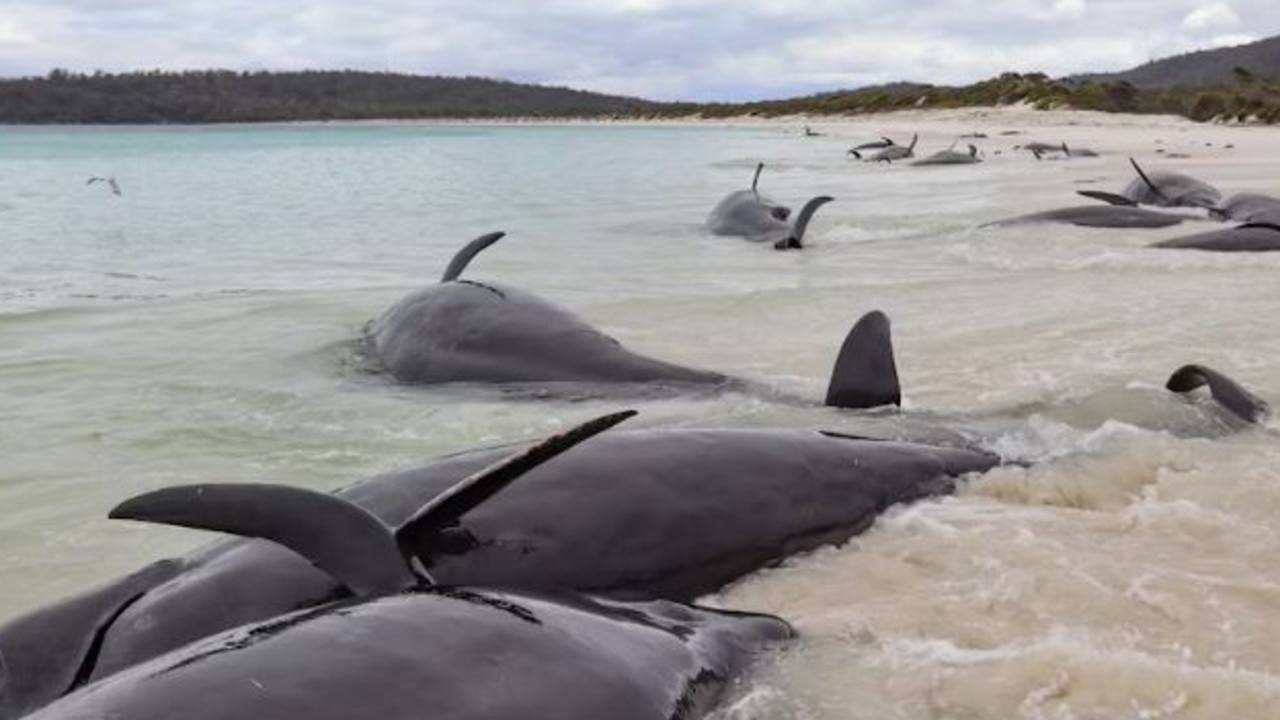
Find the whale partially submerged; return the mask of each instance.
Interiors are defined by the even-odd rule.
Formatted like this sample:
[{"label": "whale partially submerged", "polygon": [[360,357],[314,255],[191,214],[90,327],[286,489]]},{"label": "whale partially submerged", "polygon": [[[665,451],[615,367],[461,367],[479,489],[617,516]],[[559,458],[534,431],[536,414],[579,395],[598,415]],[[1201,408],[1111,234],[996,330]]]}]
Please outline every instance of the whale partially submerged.
[{"label": "whale partially submerged", "polygon": [[1262,221],[1246,223],[1229,228],[1223,228],[1179,237],[1154,243],[1149,247],[1167,249],[1189,249],[1218,252],[1273,252],[1280,251],[1280,215],[1275,222]]},{"label": "whale partially submerged", "polygon": [[439,282],[404,297],[371,323],[367,331],[368,342],[383,367],[399,381],[426,384],[462,382],[505,383],[571,382],[590,383],[683,383],[699,385],[724,385],[730,381],[725,375],[676,365],[635,353],[567,309],[521,289],[495,283],[460,279],[462,272],[478,253],[505,235],[497,231],[479,237],[457,252]]},{"label": "whale partially submerged", "polygon": [[[336,493],[336,499],[359,507],[398,531],[397,538],[436,583],[516,588],[538,592],[588,592],[620,599],[692,600],[795,553],[842,542],[864,530],[889,506],[950,490],[958,477],[993,467],[1001,460],[981,450],[872,439],[806,430],[669,430],[608,432],[510,480],[506,459],[537,451],[522,445],[464,452],[365,480]],[[343,598],[356,581],[339,582],[313,563],[270,542],[238,538],[217,541],[182,558],[163,561],[0,626],[0,652],[7,660],[7,681],[0,695],[0,718],[16,718],[81,687],[210,635]],[[331,532],[324,526],[305,522],[311,512],[286,512],[291,499],[283,494],[272,501],[270,519],[259,523],[277,533],[304,538]],[[178,524],[211,528],[212,523],[190,493],[166,496],[166,516]],[[218,518],[243,516],[248,510],[222,511]],[[138,518],[136,510],[116,514]]]},{"label": "whale partially submerged", "polygon": [[899,145],[886,138],[887,144],[877,152],[864,156],[860,150],[862,146],[852,149],[847,153],[865,162],[878,162],[891,163],[895,161],[914,157],[914,149],[918,141],[918,133],[914,133],[912,139],[908,145]]},{"label": "whale partially submerged", "polygon": [[911,162],[911,166],[950,165],[975,164],[983,162],[978,153],[978,148],[972,144],[967,144],[967,152],[957,151],[951,148],[937,152],[927,157]]},{"label": "whale partially submerged", "polygon": [[[543,384],[560,389],[564,383],[590,384],[593,388],[624,384],[669,388],[747,389],[752,385],[749,381],[716,372],[688,368],[634,353],[566,308],[528,292],[493,282],[462,279],[460,274],[480,251],[498,241],[503,233],[490,233],[470,242],[452,260],[440,282],[409,294],[386,311],[366,329],[366,345],[379,362],[398,381],[427,384],[462,382],[498,384]],[[864,382],[879,383],[879,376],[860,374],[864,355],[874,356],[887,351],[875,344],[889,342],[887,333],[875,333],[872,325],[889,323],[883,316],[872,323],[856,323],[843,345],[830,381],[832,387],[856,386]],[[886,388],[877,404],[896,403],[896,387]]]},{"label": "whale partially submerged", "polygon": [[1180,224],[1189,218],[1183,215],[1127,205],[1081,205],[1032,213],[989,223],[983,226],[1004,226],[1035,223],[1063,223],[1082,227],[1103,228],[1162,228]]},{"label": "whale partially submerged", "polygon": [[46,720],[93,717],[168,720],[178,715],[191,720],[257,717],[281,720],[453,718],[459,720],[540,718],[654,720],[702,717],[763,648],[793,635],[788,623],[773,616],[717,611],[664,601],[628,603],[570,594],[555,596],[438,585],[414,568],[418,560],[389,528],[365,510],[335,497],[287,486],[212,486],[168,488],[132,499],[113,510],[113,516],[226,531],[276,541],[327,574],[349,597],[226,630],[84,687],[29,716]]},{"label": "whale partially submerged", "polygon": [[790,209],[759,193],[758,182],[765,163],[758,163],[750,189],[734,191],[721,200],[710,213],[706,221],[706,226],[713,234],[740,237],[752,242],[771,243],[777,250],[801,249],[808,226],[815,212],[823,205],[834,200],[829,195],[817,196],[807,201],[793,223],[789,221]]},{"label": "whale partially submerged", "polygon": [[1080,195],[1115,205],[1125,205],[1129,206],[1146,205],[1162,207],[1188,207],[1208,210],[1217,207],[1222,199],[1221,192],[1212,185],[1186,174],[1169,171],[1147,172],[1131,157],[1129,162],[1138,176],[1127,185],[1120,194],[1089,190],[1077,191]]}]

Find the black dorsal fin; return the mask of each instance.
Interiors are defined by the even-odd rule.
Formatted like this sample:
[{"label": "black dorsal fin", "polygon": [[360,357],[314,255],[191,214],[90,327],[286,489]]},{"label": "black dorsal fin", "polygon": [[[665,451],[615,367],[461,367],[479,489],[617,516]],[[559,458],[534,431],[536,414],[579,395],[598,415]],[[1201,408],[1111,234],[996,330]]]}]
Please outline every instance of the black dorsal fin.
[{"label": "black dorsal fin", "polygon": [[755,170],[751,187],[752,192],[756,196],[757,202],[759,199],[759,195],[757,187],[760,176],[764,167],[764,162],[759,162]]},{"label": "black dorsal fin", "polygon": [[1211,396],[1221,406],[1248,422],[1254,423],[1264,421],[1269,414],[1269,407],[1267,403],[1246,390],[1234,380],[1213,369],[1202,365],[1190,364],[1179,368],[1171,375],[1166,384],[1168,390],[1179,393],[1186,393],[1208,384]]},{"label": "black dorsal fin", "polygon": [[1171,201],[1149,177],[1136,161],[1134,158],[1130,157],[1129,159],[1132,166],[1143,181],[1152,191],[1160,201],[1167,204],[1171,204]]},{"label": "black dorsal fin", "polygon": [[588,439],[636,415],[637,411],[627,410],[596,418],[548,438],[482,469],[463,479],[435,497],[401,525],[395,534],[402,548],[418,544],[421,539],[456,523],[460,517],[504,488],[514,480],[530,470]]},{"label": "black dorsal fin", "polygon": [[1102,201],[1112,205],[1121,206],[1136,206],[1139,204],[1127,197],[1114,193],[1104,191],[1090,190],[1078,190],[1077,194],[1085,197]]},{"label": "black dorsal fin", "polygon": [[272,484],[201,484],[165,488],[132,498],[114,508],[108,517],[203,529],[271,540],[300,554],[358,595],[387,593],[410,587],[418,581],[400,552],[390,528],[366,510],[336,496],[298,487]]},{"label": "black dorsal fin", "polygon": [[447,267],[441,279],[441,283],[456,280],[475,256],[485,249],[506,235],[499,231],[486,234],[474,239],[456,253]]},{"label": "black dorsal fin", "polygon": [[842,345],[832,373],[825,402],[829,406],[854,409],[876,407],[889,404],[900,405],[901,394],[893,351],[889,319],[882,311],[874,310],[864,315],[853,327]]}]

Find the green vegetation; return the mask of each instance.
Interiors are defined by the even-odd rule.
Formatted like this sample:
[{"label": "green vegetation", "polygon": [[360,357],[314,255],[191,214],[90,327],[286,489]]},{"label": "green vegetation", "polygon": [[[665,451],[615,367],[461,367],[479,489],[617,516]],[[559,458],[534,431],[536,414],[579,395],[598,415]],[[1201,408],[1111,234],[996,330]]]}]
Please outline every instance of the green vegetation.
[{"label": "green vegetation", "polygon": [[42,78],[0,80],[0,123],[63,123],[74,124],[259,122],[348,119],[530,118],[653,118],[812,115],[850,115],[918,108],[953,108],[1027,103],[1039,109],[1068,108],[1120,112],[1176,114],[1197,120],[1280,123],[1280,78],[1260,75],[1240,65],[1229,70],[1227,83],[1193,87],[1143,88],[1124,80],[1055,79],[1039,73],[1009,73],[964,87],[901,83],[774,101],[743,103],[665,103],[479,78],[444,78],[347,71],[286,73],[209,71],[77,75],[59,69]]},{"label": "green vegetation", "polygon": [[391,119],[602,116],[639,114],[655,104],[640,100],[560,88],[544,87],[480,78],[450,78],[347,71],[267,72],[199,71],[80,75],[56,69],[43,78],[0,80],[0,123],[67,123],[72,124],[257,122],[344,119]]},{"label": "green vegetation", "polygon": [[1009,73],[968,86],[956,87],[910,84],[870,87],[852,91],[828,93],[786,100],[738,104],[679,105],[664,107],[664,115],[699,114],[705,117],[718,118],[747,114],[765,117],[773,117],[797,114],[860,114],[919,108],[954,108],[1028,103],[1038,109],[1068,108],[1111,112],[1150,113],[1181,115],[1199,121],[1224,121],[1280,123],[1280,78],[1261,79],[1241,67],[1232,84],[1202,87],[1140,88],[1126,81],[1057,80],[1040,73],[1024,74]]}]

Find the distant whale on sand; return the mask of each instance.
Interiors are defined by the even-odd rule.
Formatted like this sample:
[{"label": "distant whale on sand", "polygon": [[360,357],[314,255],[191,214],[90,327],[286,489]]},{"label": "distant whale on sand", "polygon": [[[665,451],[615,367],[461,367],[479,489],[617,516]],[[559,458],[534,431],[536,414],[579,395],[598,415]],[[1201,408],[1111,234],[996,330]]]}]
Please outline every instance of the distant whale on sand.
[{"label": "distant whale on sand", "polygon": [[707,218],[706,226],[715,235],[738,236],[753,242],[769,242],[778,250],[801,249],[810,219],[819,207],[834,199],[829,196],[817,196],[809,200],[801,210],[794,223],[789,223],[790,209],[760,194],[757,187],[764,164],[758,163],[750,189],[735,191],[729,194],[718,203]]}]

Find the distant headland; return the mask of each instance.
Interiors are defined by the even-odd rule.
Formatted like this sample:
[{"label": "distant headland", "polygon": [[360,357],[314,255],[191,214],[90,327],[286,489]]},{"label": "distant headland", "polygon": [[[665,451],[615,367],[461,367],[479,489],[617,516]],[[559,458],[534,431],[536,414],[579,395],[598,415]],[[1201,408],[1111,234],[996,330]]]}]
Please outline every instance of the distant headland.
[{"label": "distant headland", "polygon": [[221,70],[79,74],[56,68],[45,76],[0,80],[0,124],[176,124],[344,120],[543,119],[661,119],[855,115],[916,108],[949,108],[1027,104],[1040,109],[1076,109],[1183,116],[1194,120],[1280,124],[1280,40],[1279,36],[1246,45],[1197,52],[1154,61],[1124,72],[1055,78],[1039,73],[1010,73],[962,87],[903,82],[778,100],[736,103],[663,102],[477,77],[446,77],[358,71],[244,72]]}]

